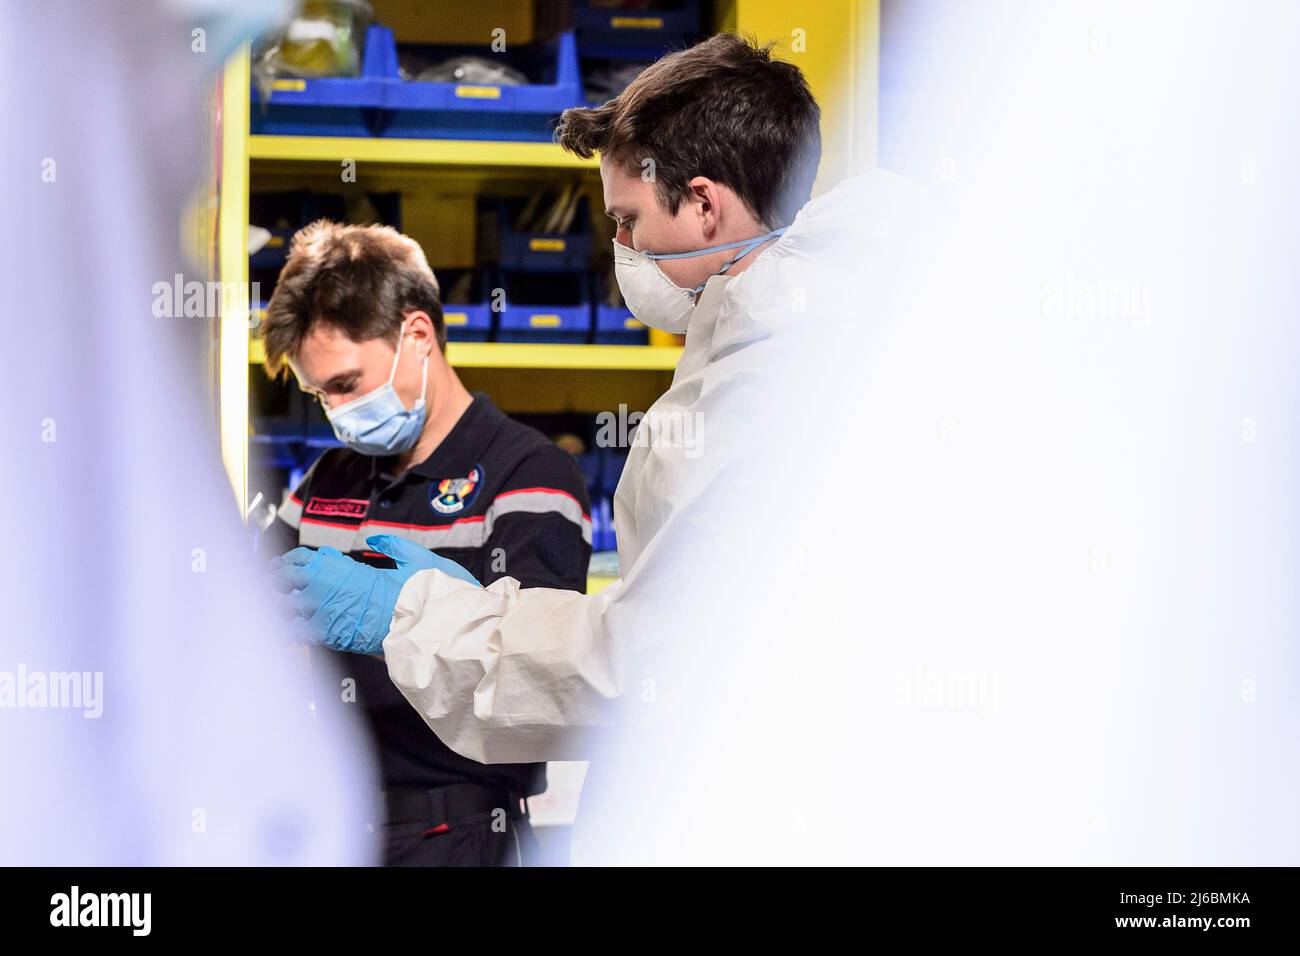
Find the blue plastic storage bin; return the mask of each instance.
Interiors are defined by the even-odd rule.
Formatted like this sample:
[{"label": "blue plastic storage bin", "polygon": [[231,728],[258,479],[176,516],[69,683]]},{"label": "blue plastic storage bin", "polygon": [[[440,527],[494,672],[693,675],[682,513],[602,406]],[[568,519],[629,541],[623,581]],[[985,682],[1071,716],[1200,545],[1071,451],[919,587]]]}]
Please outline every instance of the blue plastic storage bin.
[{"label": "blue plastic storage bin", "polygon": [[617,545],[615,532],[611,499],[607,497],[602,497],[594,501],[591,514],[592,528],[592,551],[603,551],[616,550]]},{"label": "blue plastic storage bin", "polygon": [[648,345],[648,328],[634,317],[629,309],[600,304],[595,307],[595,322],[594,341],[599,344],[632,345]]},{"label": "blue plastic storage bin", "polygon": [[250,130],[253,134],[296,135],[375,136],[382,121],[379,111],[384,103],[385,85],[381,77],[395,75],[395,52],[392,48],[391,32],[372,25],[367,32],[363,57],[362,76],[311,79],[282,78],[274,81],[269,99],[265,104],[256,83],[251,84]]},{"label": "blue plastic storage bin", "polygon": [[403,45],[403,50],[444,58],[468,53],[504,60],[538,82],[516,85],[490,85],[402,81],[397,71],[399,55],[390,30],[372,27],[368,42],[385,44],[391,52],[391,62],[382,85],[385,114],[380,134],[385,137],[471,139],[521,141],[551,141],[552,119],[564,110],[583,103],[575,40],[571,30],[559,34],[552,40],[495,53],[487,47]]},{"label": "blue plastic storage bin", "polygon": [[486,304],[444,305],[444,322],[448,341],[486,342],[490,337],[492,322],[490,307]]},{"label": "blue plastic storage bin", "polygon": [[553,118],[569,107],[584,103],[574,34],[569,30],[548,41],[492,54],[489,47],[403,45],[403,49],[443,58],[469,53],[503,59],[539,82],[511,86],[405,81],[400,78],[398,46],[390,28],[372,24],[367,31],[361,76],[311,79],[285,78],[275,81],[268,103],[262,104],[260,91],[253,86],[250,125],[253,134],[363,136],[529,141],[550,141]]},{"label": "blue plastic storage bin", "polygon": [[615,447],[596,447],[594,450],[575,456],[586,479],[589,494],[594,501],[602,496],[613,497],[627,460],[627,449]]},{"label": "blue plastic storage bin", "polygon": [[593,499],[597,497],[599,490],[599,483],[601,472],[601,450],[582,452],[575,457],[586,480],[589,497]]},{"label": "blue plastic storage bin", "polygon": [[664,0],[654,9],[637,9],[596,7],[585,0],[575,0],[573,10],[579,53],[584,57],[655,59],[667,50],[687,46],[700,34],[701,12],[698,0]]},{"label": "blue plastic storage bin", "polygon": [[[326,218],[341,221],[345,216],[344,199],[338,195],[307,190],[251,192],[249,215],[250,224],[267,228],[272,235],[268,244],[249,257],[250,270],[278,270],[286,260],[291,239],[300,228],[320,218]],[[378,203],[385,194],[369,194]]]},{"label": "blue plastic storage bin", "polygon": [[282,267],[287,257],[290,240],[299,227],[295,226],[288,228],[274,228],[270,230],[271,237],[266,244],[249,258],[249,266],[251,270],[266,269],[277,269]]},{"label": "blue plastic storage bin", "polygon": [[504,342],[565,343],[587,343],[592,333],[592,309],[584,276],[579,274],[532,275],[516,274],[504,278],[505,306],[498,317],[497,340]]},{"label": "blue plastic storage bin", "polygon": [[[443,301],[443,316],[448,341],[484,342],[489,340],[492,329],[492,315],[490,305],[487,300],[488,284],[486,275],[475,276],[469,303]],[[444,292],[456,284],[465,273],[472,270],[459,269],[433,268],[440,287]]]},{"label": "blue plastic storage bin", "polygon": [[601,450],[601,466],[598,484],[598,492],[612,498],[618,485],[627,460],[627,449],[619,448],[606,448]]},{"label": "blue plastic storage bin", "polygon": [[523,200],[502,200],[497,203],[498,227],[498,240],[497,259],[502,269],[519,272],[574,272],[587,270],[592,248],[592,230],[588,200],[584,196],[579,201],[572,228],[566,233],[552,233],[517,231],[510,225],[522,208]]},{"label": "blue plastic storage bin", "polygon": [[623,305],[613,306],[606,304],[607,279],[598,274],[592,276],[592,282],[594,309],[594,328],[593,341],[598,344],[631,345],[648,345],[648,328],[634,317],[630,310]]},{"label": "blue plastic storage bin", "polygon": [[500,314],[497,338],[500,342],[560,343],[579,344],[587,342],[591,332],[591,316],[589,306],[561,306],[538,304],[513,304],[506,307]]}]

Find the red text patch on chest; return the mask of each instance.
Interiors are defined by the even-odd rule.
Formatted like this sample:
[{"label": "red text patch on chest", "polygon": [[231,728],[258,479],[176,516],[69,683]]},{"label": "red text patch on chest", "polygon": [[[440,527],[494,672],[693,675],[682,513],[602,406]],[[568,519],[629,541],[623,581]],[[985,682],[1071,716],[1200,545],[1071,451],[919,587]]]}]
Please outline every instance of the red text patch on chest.
[{"label": "red text patch on chest", "polygon": [[304,509],[304,514],[337,517],[363,518],[368,510],[369,500],[361,499],[350,499],[344,498],[332,499],[311,497]]}]

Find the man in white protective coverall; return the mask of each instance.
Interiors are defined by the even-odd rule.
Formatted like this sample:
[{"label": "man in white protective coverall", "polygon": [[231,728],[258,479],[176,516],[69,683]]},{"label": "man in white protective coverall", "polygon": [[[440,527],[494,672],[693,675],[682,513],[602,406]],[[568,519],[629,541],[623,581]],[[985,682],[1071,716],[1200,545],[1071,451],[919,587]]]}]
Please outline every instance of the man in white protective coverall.
[{"label": "man in white protective coverall", "polygon": [[[560,145],[584,157],[600,152],[606,212],[618,223],[614,249],[617,281],[629,308],[647,326],[687,335],[671,386],[654,404],[639,427],[613,503],[622,579],[596,596],[544,588],[523,589],[508,576],[484,588],[443,570],[449,563],[432,553],[424,564],[398,559],[396,572],[365,567],[333,551],[298,548],[278,560],[279,587],[288,592],[306,639],[338,649],[384,655],[392,681],[444,742],[459,754],[488,763],[591,757],[591,731],[629,723],[628,705],[681,697],[685,687],[652,661],[661,645],[709,640],[708,611],[694,596],[709,595],[710,575],[730,577],[740,541],[717,541],[715,529],[742,527],[747,502],[768,500],[782,489],[763,487],[763,450],[768,443],[794,443],[760,409],[773,403],[781,327],[803,312],[827,314],[818,290],[799,287],[802,266],[844,243],[842,220],[868,196],[896,192],[899,178],[875,172],[809,201],[820,155],[819,110],[800,69],[739,38],[724,33],[648,67],[620,96],[600,107],[569,109],[555,133]],[[716,607],[722,629],[738,617]]]}]

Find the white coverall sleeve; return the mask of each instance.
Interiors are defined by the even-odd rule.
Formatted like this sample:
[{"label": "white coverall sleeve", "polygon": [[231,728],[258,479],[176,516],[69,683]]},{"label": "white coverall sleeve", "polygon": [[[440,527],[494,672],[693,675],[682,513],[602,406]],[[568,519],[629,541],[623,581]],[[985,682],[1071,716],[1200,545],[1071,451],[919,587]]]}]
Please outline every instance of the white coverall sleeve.
[{"label": "white coverall sleeve", "polygon": [[616,667],[610,656],[602,619],[621,583],[616,583],[595,596],[549,588],[522,588],[516,579],[503,577],[484,589],[431,569],[414,574],[403,586],[383,648],[391,679],[444,743],[459,754],[486,764],[581,759],[581,732],[612,724],[611,701],[621,693]]}]

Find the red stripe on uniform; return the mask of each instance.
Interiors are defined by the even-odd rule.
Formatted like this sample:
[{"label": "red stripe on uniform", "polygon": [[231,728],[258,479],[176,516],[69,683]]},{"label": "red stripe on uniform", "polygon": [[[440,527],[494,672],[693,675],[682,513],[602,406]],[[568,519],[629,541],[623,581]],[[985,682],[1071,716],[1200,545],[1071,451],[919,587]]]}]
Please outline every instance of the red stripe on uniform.
[{"label": "red stripe on uniform", "polygon": [[[426,525],[406,523],[386,522],[368,518],[361,519],[356,524],[344,524],[304,516],[300,519],[302,523],[308,523],[327,527],[357,530],[363,525],[370,525],[382,527],[409,530],[436,531],[449,529],[457,525],[485,521],[486,514],[457,519],[450,523],[439,525]],[[499,494],[494,498],[494,502],[508,496],[527,493],[537,493],[557,495],[568,499],[579,505],[581,512],[581,503],[571,494],[563,490],[541,487],[517,489]],[[583,518],[589,521],[591,516],[586,512],[582,511]]]},{"label": "red stripe on uniform", "polygon": [[343,524],[336,522],[332,522],[304,516],[300,519],[301,523],[307,523],[329,527],[356,530],[361,524]]},{"label": "red stripe on uniform", "polygon": [[459,524],[481,522],[485,520],[483,515],[458,519],[446,525],[430,525],[408,524],[378,521],[370,519],[363,519],[355,524],[346,524],[305,517],[301,519],[303,523],[309,523],[328,527],[352,530],[358,530],[365,525],[372,525],[384,527],[411,530],[432,531],[445,530]]},{"label": "red stripe on uniform", "polygon": [[365,520],[362,524],[393,528],[427,531],[435,531],[446,530],[460,524],[482,522],[486,519],[484,515],[462,518],[445,525],[426,525],[385,522],[369,519]]}]

